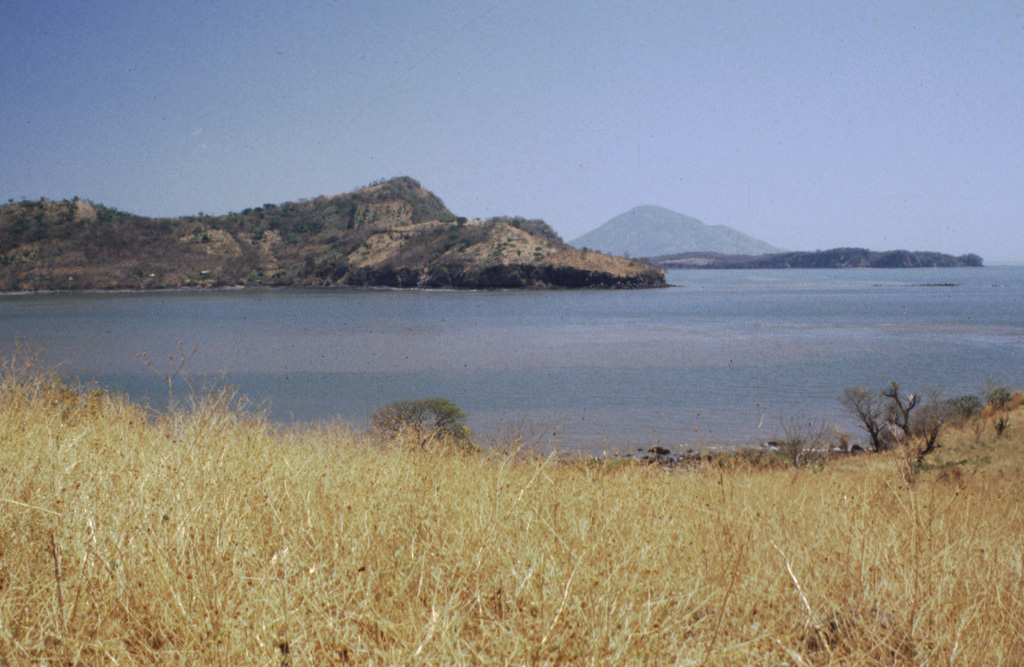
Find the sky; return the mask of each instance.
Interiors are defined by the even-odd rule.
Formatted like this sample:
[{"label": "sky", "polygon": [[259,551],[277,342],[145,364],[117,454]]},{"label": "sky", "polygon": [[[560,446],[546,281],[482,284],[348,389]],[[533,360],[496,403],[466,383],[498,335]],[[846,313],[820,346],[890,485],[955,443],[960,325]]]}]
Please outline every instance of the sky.
[{"label": "sky", "polygon": [[225,213],[259,205],[348,192],[379,179],[407,174],[443,199],[455,214],[472,218],[512,215],[544,219],[569,241],[637,205],[654,204],[797,251],[847,246],[979,254],[988,261],[1024,261],[1024,6],[1015,1],[712,1],[450,0],[377,2],[345,0],[74,0],[3,0],[0,4],[0,200],[83,198],[149,217]]}]

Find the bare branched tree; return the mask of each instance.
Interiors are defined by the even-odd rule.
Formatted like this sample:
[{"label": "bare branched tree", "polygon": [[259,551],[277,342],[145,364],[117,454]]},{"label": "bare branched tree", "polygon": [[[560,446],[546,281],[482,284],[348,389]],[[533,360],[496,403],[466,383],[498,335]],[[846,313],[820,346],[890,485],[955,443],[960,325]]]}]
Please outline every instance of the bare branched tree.
[{"label": "bare branched tree", "polygon": [[778,444],[780,451],[794,467],[800,467],[807,462],[808,454],[819,456],[827,450],[836,434],[836,429],[833,424],[808,417],[794,417],[783,421],[782,426],[783,439]]},{"label": "bare branched tree", "polygon": [[878,393],[863,387],[847,387],[840,397],[840,403],[858,419],[863,427],[868,433],[872,450],[876,452],[882,451],[887,448],[889,443],[882,435],[886,425],[884,419],[886,413],[884,397]]},{"label": "bare branched tree", "polygon": [[892,428],[898,440],[902,441],[911,435],[911,413],[918,404],[920,398],[915,394],[909,393],[905,395],[901,395],[899,382],[893,381],[888,388],[882,391],[881,396],[889,400],[886,411],[885,420]]},{"label": "bare branched tree", "polygon": [[934,401],[922,406],[915,415],[911,424],[909,434],[913,440],[912,450],[917,461],[921,462],[926,456],[938,448],[938,436],[943,426],[949,419],[948,410],[940,403]]},{"label": "bare branched tree", "polygon": [[919,463],[929,454],[939,448],[939,435],[945,425],[952,422],[965,423],[978,411],[978,397],[967,395],[944,401],[939,392],[933,391],[924,396],[920,394],[902,392],[899,383],[894,381],[885,389],[878,393],[859,387],[848,387],[840,398],[841,404],[857,417],[870,436],[872,449],[877,452],[885,450],[897,445],[906,445],[908,457],[914,457]]}]

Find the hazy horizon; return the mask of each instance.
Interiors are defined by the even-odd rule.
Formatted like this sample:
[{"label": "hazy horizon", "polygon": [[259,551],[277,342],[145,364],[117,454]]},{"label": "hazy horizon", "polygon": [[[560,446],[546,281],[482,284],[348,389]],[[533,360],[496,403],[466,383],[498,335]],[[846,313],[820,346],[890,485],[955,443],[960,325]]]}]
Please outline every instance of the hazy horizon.
[{"label": "hazy horizon", "polygon": [[440,197],[454,213],[475,219],[506,214],[545,219],[568,241],[639,205],[656,205],[796,251],[848,246],[980,254],[989,263],[1024,261],[1024,244],[1017,242],[1024,203],[1024,127],[1019,120],[1024,54],[1024,7],[1010,3],[907,2],[819,3],[668,2],[520,2],[356,3],[328,0],[185,3],[77,2],[8,0],[0,5],[0,200],[83,198],[149,217],[226,213],[254,206],[343,193],[378,179],[407,174]]}]

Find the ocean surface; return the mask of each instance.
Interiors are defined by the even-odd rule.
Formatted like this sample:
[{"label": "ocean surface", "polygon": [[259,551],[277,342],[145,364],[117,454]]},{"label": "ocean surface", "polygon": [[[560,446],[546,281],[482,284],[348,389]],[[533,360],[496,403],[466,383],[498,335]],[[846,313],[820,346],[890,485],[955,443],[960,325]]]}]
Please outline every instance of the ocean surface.
[{"label": "ocean surface", "polygon": [[182,347],[197,350],[174,381],[175,398],[195,389],[231,386],[264,408],[272,422],[342,420],[364,428],[372,411],[394,400],[442,396],[460,405],[481,442],[502,444],[516,431],[541,447],[594,453],[635,450],[658,444],[675,448],[759,443],[782,435],[791,422],[834,423],[858,439],[862,436],[837,399],[846,386],[882,389],[895,379],[907,390],[947,396],[982,394],[991,383],[1024,389],[1024,265],[966,269],[671,271],[668,289],[632,291],[405,291],[356,289],[177,291],[134,293],[77,293],[0,295],[0,353],[8,353],[19,341],[36,345],[64,377],[122,392],[157,409],[167,407],[167,384],[154,368],[167,374]]}]

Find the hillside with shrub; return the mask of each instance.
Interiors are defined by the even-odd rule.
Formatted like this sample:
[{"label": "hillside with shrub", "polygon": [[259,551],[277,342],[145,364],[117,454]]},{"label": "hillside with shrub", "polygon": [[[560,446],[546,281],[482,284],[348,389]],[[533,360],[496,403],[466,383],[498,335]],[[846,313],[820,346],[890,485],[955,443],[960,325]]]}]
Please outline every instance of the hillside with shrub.
[{"label": "hillside with shrub", "polygon": [[571,248],[544,221],[507,217],[471,221],[450,212],[441,200],[410,177],[399,177],[341,195],[260,206],[221,216],[203,215],[174,218],[143,217],[81,199],[10,202],[0,208],[0,291],[263,286],[368,286],[448,288],[583,287],[643,287],[664,285],[663,271],[649,264]]}]

